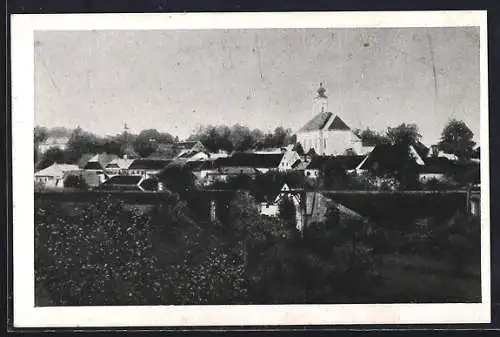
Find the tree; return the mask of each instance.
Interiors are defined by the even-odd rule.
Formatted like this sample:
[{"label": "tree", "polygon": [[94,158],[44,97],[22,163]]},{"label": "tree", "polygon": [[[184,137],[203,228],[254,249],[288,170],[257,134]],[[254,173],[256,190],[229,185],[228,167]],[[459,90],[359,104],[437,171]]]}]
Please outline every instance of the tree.
[{"label": "tree", "polygon": [[279,215],[282,220],[291,228],[296,228],[297,224],[296,217],[296,210],[295,205],[293,201],[290,196],[285,196],[280,199],[278,206],[279,208]]},{"label": "tree", "polygon": [[161,134],[155,129],[148,129],[146,130],[142,130],[139,134],[135,139],[133,145],[134,143],[134,148],[137,153],[142,157],[146,157],[153,153],[157,149],[158,145],[158,140]]},{"label": "tree", "polygon": [[297,142],[294,147],[293,150],[299,154],[300,156],[304,155],[304,150],[301,144],[302,143]]},{"label": "tree", "polygon": [[475,142],[472,140],[474,135],[470,129],[463,121],[459,121],[455,119],[451,119],[448,123],[443,129],[440,142],[438,144],[439,149],[447,153],[455,154],[459,159],[464,160],[468,159],[474,154],[474,150]]},{"label": "tree", "polygon": [[250,149],[254,146],[254,141],[252,138],[251,130],[247,127],[237,124],[232,127],[229,139],[233,146],[234,150],[239,151],[244,151]]},{"label": "tree", "polygon": [[418,128],[416,124],[407,124],[403,123],[398,126],[392,128],[388,128],[386,136],[393,145],[398,144],[406,144],[408,145],[413,144],[419,141],[421,137]]},{"label": "tree", "polygon": [[354,131],[361,139],[364,145],[369,146],[375,146],[383,144],[387,144],[391,142],[390,141],[387,136],[381,134],[374,131],[369,128],[366,129],[361,131],[362,130],[356,130]]},{"label": "tree", "polygon": [[99,151],[100,144],[97,136],[91,133],[85,131],[79,127],[71,133],[66,151],[68,155],[68,159],[72,162],[76,162],[80,159],[83,154],[90,153],[95,153]]},{"label": "tree", "polygon": [[42,156],[42,157],[36,166],[36,169],[40,170],[50,166],[55,163],[65,163],[67,162],[66,153],[62,150],[59,148],[55,147],[53,148],[49,148]]},{"label": "tree", "polygon": [[37,145],[46,140],[47,140],[48,136],[48,130],[46,127],[36,126],[34,129],[34,143]]},{"label": "tree", "polygon": [[180,195],[184,199],[192,192],[196,190],[196,178],[190,170],[185,167],[181,165],[168,165],[159,173],[158,177],[159,181],[163,184],[164,188],[169,190]]},{"label": "tree", "polygon": [[348,177],[345,168],[337,162],[328,160],[320,169],[320,174],[319,178],[322,186],[327,189],[344,189],[347,185],[348,181]]},{"label": "tree", "polygon": [[73,188],[83,189],[87,189],[89,187],[86,181],[82,176],[78,175],[69,175],[65,178],[64,183],[64,187]]}]

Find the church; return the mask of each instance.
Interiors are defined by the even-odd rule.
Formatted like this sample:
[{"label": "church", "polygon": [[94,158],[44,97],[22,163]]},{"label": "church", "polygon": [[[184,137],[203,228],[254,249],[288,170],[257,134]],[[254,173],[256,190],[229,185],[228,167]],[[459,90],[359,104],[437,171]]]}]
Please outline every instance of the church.
[{"label": "church", "polygon": [[373,147],[364,146],[360,137],[356,135],[344,121],[338,116],[328,111],[328,98],[326,95],[326,91],[321,83],[313,103],[313,118],[308,121],[296,134],[297,140],[302,146],[306,153],[313,149],[317,155],[344,155],[348,154],[365,155],[371,151]]}]

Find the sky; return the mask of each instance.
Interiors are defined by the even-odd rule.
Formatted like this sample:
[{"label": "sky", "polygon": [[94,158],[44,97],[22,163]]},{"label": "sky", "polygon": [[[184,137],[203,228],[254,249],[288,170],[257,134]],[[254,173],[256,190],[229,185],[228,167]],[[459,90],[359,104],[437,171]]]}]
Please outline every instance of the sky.
[{"label": "sky", "polygon": [[201,125],[240,124],[266,131],[281,126],[296,131],[312,117],[313,99],[321,81],[324,85],[328,99],[328,110],[338,115],[352,128],[380,130],[403,123],[417,123],[425,143],[429,145],[437,141],[445,124],[452,118],[463,120],[475,134],[475,140],[479,141],[480,81],[479,58],[479,31],[477,27],[458,28],[288,29],[181,30],[129,31],[35,31],[35,124],[49,127],[62,126],[70,128],[79,127],[101,135],[121,133],[126,122],[131,132],[152,128],[185,138]]}]

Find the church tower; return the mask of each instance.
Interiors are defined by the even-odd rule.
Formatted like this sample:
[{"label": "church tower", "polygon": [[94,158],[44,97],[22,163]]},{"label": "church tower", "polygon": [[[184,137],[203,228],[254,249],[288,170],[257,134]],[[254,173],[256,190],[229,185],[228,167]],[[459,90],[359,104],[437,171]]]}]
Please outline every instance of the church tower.
[{"label": "church tower", "polygon": [[323,112],[327,112],[328,106],[328,98],[326,95],[326,91],[323,86],[323,83],[320,83],[320,86],[318,90],[317,89],[317,94],[314,98],[313,103],[313,107],[312,112],[313,110],[313,116],[315,116]]}]

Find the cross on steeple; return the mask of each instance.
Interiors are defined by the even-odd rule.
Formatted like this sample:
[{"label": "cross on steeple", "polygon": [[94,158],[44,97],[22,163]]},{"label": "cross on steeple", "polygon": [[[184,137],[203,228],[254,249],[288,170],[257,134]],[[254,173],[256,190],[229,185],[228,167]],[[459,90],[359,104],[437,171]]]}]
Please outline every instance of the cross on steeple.
[{"label": "cross on steeple", "polygon": [[320,86],[318,90],[317,89],[318,97],[325,98],[327,98],[326,93],[325,95],[326,91],[323,86],[323,81],[322,83],[321,81]]}]

